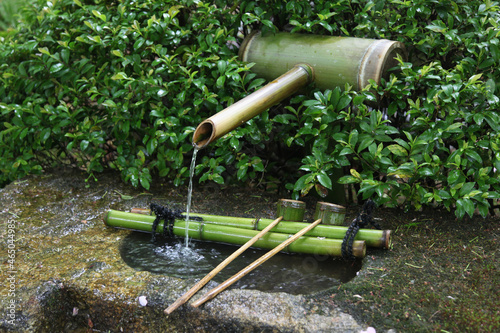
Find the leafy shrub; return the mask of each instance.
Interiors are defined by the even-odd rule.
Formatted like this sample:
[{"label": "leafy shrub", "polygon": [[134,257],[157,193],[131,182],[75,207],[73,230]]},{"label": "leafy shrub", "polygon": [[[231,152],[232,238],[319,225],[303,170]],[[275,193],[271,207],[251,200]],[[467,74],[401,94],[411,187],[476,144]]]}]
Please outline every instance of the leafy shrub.
[{"label": "leafy shrub", "polygon": [[230,22],[222,21],[222,17],[230,17],[225,9],[218,9],[214,4],[158,1],[111,3],[96,1],[66,1],[40,3],[37,15],[27,16],[27,21],[18,34],[1,45],[2,62],[0,69],[2,84],[0,88],[2,120],[1,131],[2,183],[62,162],[85,168],[91,176],[107,167],[120,170],[125,181],[148,188],[152,178],[151,171],[155,170],[160,176],[172,178],[177,186],[186,179],[185,153],[191,151],[190,136],[197,123],[243,96],[256,85],[253,81],[254,75],[247,73],[250,66],[236,62],[237,50],[231,48],[235,33]]},{"label": "leafy shrub", "polygon": [[13,28],[17,25],[18,13],[21,7],[22,3],[20,0],[2,0],[0,3],[0,32],[1,30],[3,35],[4,33],[3,31]]},{"label": "leafy shrub", "polygon": [[[498,4],[491,2],[380,1],[366,3],[355,10],[344,10],[351,17],[342,27],[333,14],[329,20],[324,20],[329,14],[325,7],[314,19],[301,17],[300,13],[291,21],[296,30],[320,33],[335,29],[358,36],[399,40],[405,43],[410,55],[410,63],[401,62],[401,73],[393,75],[379,86],[372,82],[371,89],[376,91],[380,100],[377,109],[367,108],[365,101],[374,99],[368,90],[358,93],[337,90],[315,93],[314,98],[303,102],[307,107],[302,114],[304,124],[313,123],[312,129],[321,130],[323,124],[327,124],[331,130],[301,138],[317,147],[328,147],[328,159],[316,157],[314,153],[303,159],[303,170],[309,171],[312,164],[320,165],[325,172],[335,166],[342,166],[349,170],[348,175],[341,178],[340,183],[357,184],[362,198],[374,198],[378,203],[393,206],[401,204],[418,208],[423,204],[442,205],[448,209],[455,208],[456,216],[473,215],[476,210],[485,217],[499,197],[498,171],[500,167],[499,140],[498,91],[500,54],[498,45],[500,33]],[[299,191],[307,191],[311,183],[329,185],[310,172],[288,187],[298,195]],[[346,98],[352,102],[348,108],[337,109],[338,102]],[[329,13],[338,13],[331,10],[342,3],[329,4]]]},{"label": "leafy shrub", "polygon": [[263,85],[263,81],[250,72],[251,65],[237,61],[237,46],[250,30],[280,31],[399,40],[406,45],[409,57],[389,79],[357,93],[347,86],[325,91],[314,90],[295,96],[249,121],[201,152],[196,171],[199,181],[258,183],[273,188],[277,184],[285,184],[295,198],[308,194],[314,187],[321,195],[333,187],[335,170],[343,167],[346,176],[339,178],[341,183],[355,185],[361,198],[372,198],[380,204],[418,208],[424,205],[438,205],[454,210],[458,218],[478,210],[484,217],[499,197],[500,144],[498,106],[500,11],[497,3],[488,1],[304,1],[240,1],[235,4],[223,1],[164,1],[122,2],[63,0],[41,3],[32,10],[26,10],[18,33],[0,44],[1,113],[0,132],[0,182],[4,183],[55,164],[66,163],[86,169],[90,177],[106,168],[120,169],[123,180],[148,188],[154,174],[171,179],[175,185],[184,184],[188,174],[192,132],[199,122]]}]

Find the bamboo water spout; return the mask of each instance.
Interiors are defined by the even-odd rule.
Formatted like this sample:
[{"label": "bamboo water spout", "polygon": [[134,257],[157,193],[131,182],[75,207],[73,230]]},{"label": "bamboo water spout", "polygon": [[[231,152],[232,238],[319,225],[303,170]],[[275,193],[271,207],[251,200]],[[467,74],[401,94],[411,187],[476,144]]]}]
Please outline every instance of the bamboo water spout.
[{"label": "bamboo water spout", "polygon": [[239,57],[242,61],[256,63],[251,70],[267,80],[272,80],[269,84],[230,106],[199,124],[193,135],[193,145],[200,150],[209,144],[285,98],[290,96],[309,83],[314,82],[319,89],[333,89],[337,87],[343,88],[347,84],[351,85],[354,90],[362,90],[368,85],[370,80],[380,83],[381,78],[387,75],[388,70],[397,65],[397,55],[405,60],[405,51],[402,43],[388,40],[380,40],[346,37],[320,36],[301,34],[280,33],[263,36],[259,31],[249,35],[243,42],[239,51]]},{"label": "bamboo water spout", "polygon": [[313,72],[311,67],[306,64],[298,64],[287,72],[260,89],[202,122],[196,129],[193,136],[193,144],[199,149],[206,147],[209,144],[262,112],[280,101],[296,92],[301,88],[313,80]]}]

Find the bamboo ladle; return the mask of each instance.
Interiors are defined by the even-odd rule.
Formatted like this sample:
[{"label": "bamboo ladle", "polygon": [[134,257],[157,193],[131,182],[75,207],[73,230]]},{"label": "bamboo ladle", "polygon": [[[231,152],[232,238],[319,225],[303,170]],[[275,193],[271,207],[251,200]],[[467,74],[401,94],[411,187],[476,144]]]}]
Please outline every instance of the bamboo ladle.
[{"label": "bamboo ladle", "polygon": [[179,298],[164,311],[165,314],[169,314],[173,312],[177,308],[185,303],[200,289],[225,267],[243,252],[256,242],[270,230],[278,224],[282,219],[282,217],[279,217],[270,224],[260,232],[248,241],[237,250],[231,255],[222,262],[210,272],[187,292]]},{"label": "bamboo ladle", "polygon": [[321,223],[321,219],[319,219],[314,222],[301,230],[291,237],[259,258],[236,274],[215,288],[210,291],[206,294],[200,299],[191,304],[193,307],[197,307],[201,305],[207,301],[212,299],[218,294],[250,272],[257,267],[282,250],[287,246],[293,242],[320,223]]}]

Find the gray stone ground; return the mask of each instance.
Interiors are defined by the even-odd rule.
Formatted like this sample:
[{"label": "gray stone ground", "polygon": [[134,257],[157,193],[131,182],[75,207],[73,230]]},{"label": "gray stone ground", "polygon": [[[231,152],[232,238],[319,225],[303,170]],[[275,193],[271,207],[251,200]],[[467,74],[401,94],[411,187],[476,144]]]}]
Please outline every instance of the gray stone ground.
[{"label": "gray stone ground", "polygon": [[[130,231],[110,229],[103,224],[102,217],[108,209],[127,210],[133,207],[147,207],[151,200],[184,205],[187,190],[157,183],[149,193],[122,184],[117,174],[100,174],[98,182],[85,182],[86,175],[80,171],[56,170],[54,172],[17,181],[0,190],[0,199],[3,204],[0,213],[0,237],[1,280],[0,331],[11,332],[250,332],[359,332],[365,328],[331,302],[320,301],[313,296],[292,295],[285,293],[269,293],[252,290],[227,290],[205,305],[196,309],[185,305],[167,317],[162,311],[192,286],[196,282],[134,270],[124,263],[119,254],[119,244]],[[223,191],[207,187],[194,195],[194,211],[223,215],[241,216],[239,212],[250,209],[248,204],[262,212],[262,217],[273,217],[276,198],[266,193],[258,193],[260,207],[241,198],[247,194],[236,189]],[[211,200],[228,202],[223,209],[210,204],[203,206],[202,202]],[[147,305],[142,307],[137,299],[141,296],[146,296]],[[15,256],[9,257],[9,249],[15,249]],[[216,286],[212,281],[204,290]]]}]

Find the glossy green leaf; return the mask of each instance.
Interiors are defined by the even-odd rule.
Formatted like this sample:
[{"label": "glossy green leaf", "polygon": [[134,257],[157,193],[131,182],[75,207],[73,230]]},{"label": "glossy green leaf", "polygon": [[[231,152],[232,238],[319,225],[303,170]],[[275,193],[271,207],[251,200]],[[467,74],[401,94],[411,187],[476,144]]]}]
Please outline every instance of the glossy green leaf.
[{"label": "glossy green leaf", "polygon": [[168,91],[164,89],[159,89],[157,92],[157,94],[159,97],[163,97],[168,94]]},{"label": "glossy green leaf", "polygon": [[116,107],[116,103],[114,101],[107,99],[109,100],[105,100],[102,104],[103,106],[112,107]]},{"label": "glossy green leaf", "polygon": [[53,65],[52,65],[50,69],[50,73],[53,74],[61,70],[64,66],[62,63],[57,63]]},{"label": "glossy green leaf", "polygon": [[322,172],[320,172],[317,176],[317,178],[320,184],[325,187],[329,189],[332,189],[332,182],[330,178],[326,173]]},{"label": "glossy green leaf", "polygon": [[401,146],[397,144],[392,144],[394,145],[390,145],[387,147],[391,152],[392,153],[397,156],[408,156],[408,151],[404,148]]}]

